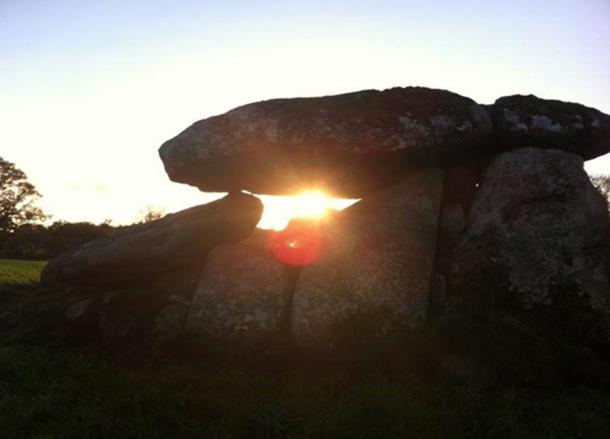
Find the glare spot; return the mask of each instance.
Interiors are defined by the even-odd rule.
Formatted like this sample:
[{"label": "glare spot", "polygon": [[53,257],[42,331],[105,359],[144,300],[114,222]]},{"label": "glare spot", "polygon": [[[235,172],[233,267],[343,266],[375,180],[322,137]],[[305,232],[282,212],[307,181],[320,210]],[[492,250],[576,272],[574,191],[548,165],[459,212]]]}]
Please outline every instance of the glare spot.
[{"label": "glare spot", "polygon": [[[320,191],[312,190],[308,190],[293,196],[259,196],[262,200],[264,205],[264,209],[262,217],[257,227],[265,229],[283,230],[293,218],[302,218],[315,220],[324,218],[330,210],[342,210],[358,201],[357,199],[347,199],[333,198]],[[297,241],[294,245],[299,245]]]}]

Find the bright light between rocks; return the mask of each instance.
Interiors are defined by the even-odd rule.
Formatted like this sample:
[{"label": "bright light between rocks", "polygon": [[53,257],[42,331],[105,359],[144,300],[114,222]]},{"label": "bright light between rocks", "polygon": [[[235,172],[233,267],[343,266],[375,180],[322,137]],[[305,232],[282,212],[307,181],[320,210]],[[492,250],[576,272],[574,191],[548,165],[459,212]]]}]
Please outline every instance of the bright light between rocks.
[{"label": "bright light between rocks", "polygon": [[295,201],[298,207],[297,210],[297,217],[312,218],[322,218],[332,206],[332,199],[328,197],[323,193],[318,191],[308,191],[296,196]]},{"label": "bright light between rocks", "polygon": [[294,196],[260,196],[264,205],[264,209],[262,217],[257,227],[265,229],[283,230],[292,218],[301,218],[318,219],[324,217],[329,210],[342,210],[358,201],[357,199],[342,199],[330,197],[320,191],[306,191]]}]

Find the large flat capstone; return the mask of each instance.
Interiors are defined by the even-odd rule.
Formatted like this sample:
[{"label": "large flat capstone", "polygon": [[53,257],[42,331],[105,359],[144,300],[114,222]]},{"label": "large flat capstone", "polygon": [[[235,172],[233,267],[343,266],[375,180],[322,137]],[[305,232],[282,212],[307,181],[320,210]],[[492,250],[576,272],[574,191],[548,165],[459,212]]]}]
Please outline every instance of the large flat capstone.
[{"label": "large flat capstone", "polygon": [[535,147],[545,149],[555,149],[576,154],[587,160],[610,152],[610,116],[595,109],[579,104],[555,100],[541,99],[532,95],[516,95],[499,98],[490,108],[494,126],[494,144],[503,149],[511,149],[521,147]]},{"label": "large flat capstone", "polygon": [[532,146],[564,150],[588,159],[610,152],[610,116],[584,105],[519,95],[500,98],[492,106],[479,105],[473,100],[448,91],[418,87],[408,87],[383,90],[370,90],[325,97],[268,100],[243,106],[226,113],[199,121],[162,145],[159,153],[169,177],[174,181],[191,184],[205,191],[229,191],[241,189],[256,193],[279,194],[292,194],[301,190],[316,188],[336,196],[359,197],[400,182],[408,172],[453,161],[464,161],[479,153],[491,155],[511,149]]},{"label": "large flat capstone", "polygon": [[470,99],[448,91],[414,87],[372,90],[315,98],[278,99],[250,104],[198,122],[162,145],[159,152],[168,174],[172,180],[197,186],[203,191],[226,191],[242,189],[256,193],[291,194],[303,189],[318,188],[336,196],[357,197],[376,189],[400,182],[405,176],[405,169],[442,157],[462,154],[466,150],[480,146],[491,131],[491,121],[485,108]]}]

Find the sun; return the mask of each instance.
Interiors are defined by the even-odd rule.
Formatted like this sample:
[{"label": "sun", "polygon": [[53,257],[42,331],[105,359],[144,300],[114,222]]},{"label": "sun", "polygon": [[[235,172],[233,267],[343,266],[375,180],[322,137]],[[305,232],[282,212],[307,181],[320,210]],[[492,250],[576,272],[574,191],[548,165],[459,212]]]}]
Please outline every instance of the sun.
[{"label": "sun", "polygon": [[357,201],[356,199],[342,199],[330,197],[322,191],[316,190],[305,190],[292,196],[260,196],[264,205],[263,215],[258,227],[265,229],[283,230],[290,221],[294,218],[321,219],[330,211],[335,210],[341,210],[349,206]]},{"label": "sun", "polygon": [[332,208],[332,199],[327,196],[321,191],[306,191],[294,197],[295,209],[296,217],[315,219],[324,217],[328,210]]}]

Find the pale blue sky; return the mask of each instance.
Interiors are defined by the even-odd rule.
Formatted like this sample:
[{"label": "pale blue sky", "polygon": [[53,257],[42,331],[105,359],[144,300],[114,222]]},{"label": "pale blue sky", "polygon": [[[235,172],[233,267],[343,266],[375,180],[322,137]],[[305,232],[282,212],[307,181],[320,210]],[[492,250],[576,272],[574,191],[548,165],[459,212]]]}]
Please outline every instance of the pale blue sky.
[{"label": "pale blue sky", "polygon": [[[156,153],[160,144],[195,121],[251,101],[277,97],[310,96],[373,88],[414,85],[446,88],[487,104],[505,94],[524,93],[579,102],[610,112],[610,0],[534,1],[310,1],[306,2],[164,1],[0,0],[0,155],[16,163],[28,173],[44,195],[44,207],[58,219],[102,221],[105,217],[128,223],[147,205],[172,211],[210,199],[193,188],[169,182]],[[592,172],[610,172],[610,156],[587,165]]]}]

